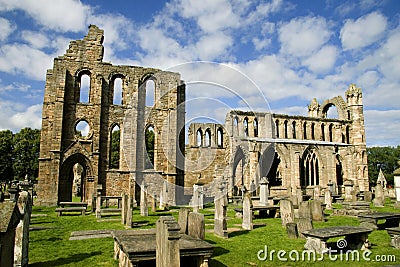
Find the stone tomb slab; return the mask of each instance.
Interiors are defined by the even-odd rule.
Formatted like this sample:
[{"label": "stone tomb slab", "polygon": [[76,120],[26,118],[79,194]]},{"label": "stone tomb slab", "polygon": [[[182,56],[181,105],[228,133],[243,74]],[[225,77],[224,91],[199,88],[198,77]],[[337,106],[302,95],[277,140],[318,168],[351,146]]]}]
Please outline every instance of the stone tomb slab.
[{"label": "stone tomb slab", "polygon": [[382,229],[390,227],[397,227],[399,226],[400,218],[400,213],[388,212],[373,212],[375,213],[366,214],[362,214],[358,215],[358,218],[360,222],[360,226],[370,228],[375,230],[379,229],[378,224],[378,220],[386,220],[386,221]]},{"label": "stone tomb slab", "polygon": [[[144,263],[149,263],[156,260],[156,229],[146,229],[144,230],[123,230],[113,231],[112,233],[114,240],[114,258],[117,259],[119,258],[121,262],[129,260],[133,266],[140,266]],[[197,266],[197,263],[201,262],[205,259],[210,258],[213,252],[213,246],[204,240],[194,238],[182,233],[179,241],[181,264],[181,266]]]},{"label": "stone tomb slab", "polygon": [[331,227],[314,229],[302,232],[306,239],[306,244],[304,245],[305,249],[314,251],[320,254],[328,251],[329,248],[327,242],[328,238],[339,237],[344,236],[346,241],[346,246],[339,248],[345,250],[351,250],[366,249],[369,247],[368,240],[368,234],[374,230],[367,228],[355,226],[334,226],[336,227]]}]

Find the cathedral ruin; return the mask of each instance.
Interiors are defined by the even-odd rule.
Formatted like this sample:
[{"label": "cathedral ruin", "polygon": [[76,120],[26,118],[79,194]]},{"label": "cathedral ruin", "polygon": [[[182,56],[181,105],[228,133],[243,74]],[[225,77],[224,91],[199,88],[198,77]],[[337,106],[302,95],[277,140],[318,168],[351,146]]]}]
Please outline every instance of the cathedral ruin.
[{"label": "cathedral ruin", "polygon": [[[194,184],[205,184],[205,191],[210,195],[220,183],[226,183],[230,189],[229,194],[233,195],[237,189],[257,187],[261,177],[267,177],[273,194],[283,195],[296,188],[302,188],[305,194],[316,186],[325,187],[332,181],[340,187],[347,180],[352,181],[362,191],[369,190],[362,96],[361,89],[351,84],[343,98],[339,96],[320,103],[314,98],[308,108],[308,116],[298,116],[234,110],[228,112],[224,124],[206,123],[193,123],[189,126],[188,141],[185,145],[185,84],[178,73],[134,66],[119,66],[103,61],[103,30],[91,24],[88,34],[81,40],[72,41],[65,54],[54,59],[53,69],[47,70],[42,120],[41,146],[39,164],[38,202],[43,205],[55,205],[61,201],[71,201],[74,191],[79,191],[82,200],[91,204],[93,195],[118,196],[125,192],[139,201],[139,185],[145,182],[151,195],[160,197],[163,188],[169,203],[179,204],[188,200]],[[338,119],[327,118],[327,111],[334,106],[338,110]],[[79,181],[74,183],[76,164],[80,165]]]}]

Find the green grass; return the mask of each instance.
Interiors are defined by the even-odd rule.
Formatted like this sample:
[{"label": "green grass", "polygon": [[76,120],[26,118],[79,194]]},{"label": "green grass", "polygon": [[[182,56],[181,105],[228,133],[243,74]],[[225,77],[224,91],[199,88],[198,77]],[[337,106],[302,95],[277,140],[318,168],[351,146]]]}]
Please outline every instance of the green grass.
[{"label": "green grass", "polygon": [[[357,261],[350,262],[337,260],[333,261],[326,255],[322,261],[298,261],[294,262],[288,258],[287,262],[279,261],[275,251],[273,260],[260,261],[257,257],[258,251],[263,250],[267,246],[269,254],[273,250],[277,251],[284,250],[288,253],[292,250],[298,251],[301,255],[305,243],[305,239],[289,239],[279,218],[272,218],[260,219],[256,218],[253,223],[266,225],[260,226],[251,231],[238,230],[229,234],[229,239],[224,239],[216,236],[212,233],[213,225],[206,225],[206,240],[215,246],[213,256],[209,263],[209,267],[232,266],[342,266],[376,266],[400,264],[400,251],[390,246],[390,238],[385,230],[374,231],[369,235],[369,239],[372,244],[370,260],[374,259],[375,255],[395,255],[397,262],[367,262],[361,259],[361,263]],[[117,229],[125,229],[119,221],[112,221],[98,222],[93,213],[86,216],[65,216],[57,217],[54,208],[33,207],[33,214],[47,214],[47,216],[33,217],[30,226],[46,226],[50,229],[30,231],[29,266],[118,266],[118,262],[113,259],[113,238],[105,238],[69,241],[70,232],[84,230]],[[133,222],[147,223],[142,228],[153,228],[159,216],[172,214],[176,219],[178,215],[178,208],[172,208],[167,212],[149,213],[149,217],[141,217],[139,209],[134,209]],[[317,228],[341,225],[358,225],[358,220],[354,217],[332,215],[332,212],[327,212],[327,222],[315,222],[313,227]],[[235,218],[234,207],[228,206],[228,228],[240,228],[241,219]],[[213,224],[213,205],[207,205],[205,209],[200,211],[205,215],[205,224]],[[381,211],[396,211],[390,202],[384,208],[372,208]],[[120,218],[118,215],[107,218]],[[333,239],[328,241],[333,243],[337,239]]]}]

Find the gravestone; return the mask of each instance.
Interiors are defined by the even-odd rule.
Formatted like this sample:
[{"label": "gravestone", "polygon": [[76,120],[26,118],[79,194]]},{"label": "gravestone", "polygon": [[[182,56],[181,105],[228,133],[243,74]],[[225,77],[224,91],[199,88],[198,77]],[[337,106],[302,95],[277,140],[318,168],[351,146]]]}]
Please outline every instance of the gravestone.
[{"label": "gravestone", "polygon": [[297,224],[295,223],[287,223],[286,226],[287,233],[289,238],[298,238],[298,233]]},{"label": "gravestone", "polygon": [[256,190],[256,186],[254,182],[254,180],[252,180],[250,186],[251,197],[252,196],[256,196],[256,192],[257,194]]},{"label": "gravestone", "polygon": [[187,234],[188,232],[188,217],[190,212],[190,208],[180,208],[179,211],[178,219],[178,223],[180,227],[181,230],[179,231],[183,234]]},{"label": "gravestone", "polygon": [[302,201],[303,203],[303,192],[301,188],[297,188],[296,190],[296,194],[298,201],[297,199],[298,204],[299,206]]},{"label": "gravestone", "polygon": [[373,201],[374,206],[379,207],[383,207],[385,203],[385,200],[384,191],[382,186],[379,181],[375,187],[375,197]]},{"label": "gravestone", "polygon": [[251,195],[247,192],[248,193],[245,193],[243,200],[243,213],[242,224],[242,228],[246,230],[252,230],[253,228],[253,216]]},{"label": "gravestone", "polygon": [[[395,193],[396,199],[395,206],[396,208],[400,207],[400,168],[397,168],[393,173],[394,177]],[[398,166],[400,166],[400,160],[398,163]]]},{"label": "gravestone", "polygon": [[180,267],[180,253],[179,246],[180,232],[180,228],[178,224],[175,220],[173,216],[161,216],[156,223],[156,266],[159,267],[169,266],[170,267]]},{"label": "gravestone", "polygon": [[262,177],[261,181],[260,182],[260,198],[259,205],[263,206],[267,206],[269,205],[268,198],[269,196],[268,181],[266,177]]},{"label": "gravestone", "polygon": [[16,203],[9,201],[0,202],[0,266],[10,267],[14,266],[14,254],[15,234],[16,228],[19,223],[22,217]]},{"label": "gravestone", "polygon": [[146,189],[147,191],[147,185],[146,185],[143,180],[141,187],[140,196],[140,210],[141,216],[148,216],[148,205],[147,194]]},{"label": "gravestone", "polygon": [[204,240],[205,236],[205,223],[204,214],[197,213],[195,212],[190,212],[188,216],[188,235],[192,237]]},{"label": "gravestone", "polygon": [[127,207],[126,220],[125,227],[127,228],[131,228],[132,226],[132,214],[133,198],[132,196],[128,196]]},{"label": "gravestone", "polygon": [[364,201],[369,202],[373,201],[372,200],[372,195],[373,195],[371,191],[365,191],[364,194]]},{"label": "gravestone", "polygon": [[157,210],[157,195],[155,195],[151,197],[151,208],[152,212],[156,212]]},{"label": "gravestone", "polygon": [[319,200],[315,200],[311,201],[311,209],[312,217],[313,221],[324,221],[324,215],[323,211],[322,204]]},{"label": "gravestone", "polygon": [[299,204],[299,218],[303,218],[312,219],[311,206],[309,201],[304,201]]},{"label": "gravestone", "polygon": [[318,200],[320,200],[321,192],[321,187],[318,185],[317,184],[314,188],[313,193],[313,199]]},{"label": "gravestone", "polygon": [[193,195],[191,203],[193,208],[194,213],[195,212],[199,212],[199,210],[203,208],[203,203],[202,188],[203,188],[202,184],[199,184],[197,183],[193,185]]},{"label": "gravestone", "polygon": [[221,237],[228,238],[226,216],[228,201],[226,196],[227,195],[223,193],[224,187],[222,186],[219,187],[219,191],[217,194],[214,199],[215,208],[214,223],[214,234]]},{"label": "gravestone", "polygon": [[280,202],[280,213],[283,227],[284,225],[285,227],[287,223],[290,223],[294,222],[294,211],[292,203],[290,200],[282,199]]},{"label": "gravestone", "polygon": [[124,224],[126,223],[126,219],[128,207],[128,195],[124,193],[121,194],[122,199],[121,202],[122,202],[121,205],[121,223]]},{"label": "gravestone", "polygon": [[352,194],[353,190],[354,182],[351,180],[346,180],[343,185],[345,188],[345,197],[344,201],[351,202],[356,201],[356,199],[354,199],[354,195]]},{"label": "gravestone", "polygon": [[15,235],[14,258],[14,266],[28,266],[28,261],[29,261],[28,257],[29,239],[29,227],[32,209],[32,204],[30,195],[27,191],[23,191],[19,193],[19,197],[17,201],[17,205],[22,216],[22,217],[15,231]]},{"label": "gravestone", "polygon": [[313,229],[313,226],[312,219],[308,218],[299,218],[297,222],[297,229],[299,237],[304,238],[306,237],[302,234],[305,230],[306,231]]},{"label": "gravestone", "polygon": [[328,210],[332,210],[332,200],[331,191],[327,190],[325,190],[324,197],[324,204],[326,205],[326,209]]},{"label": "gravestone", "polygon": [[159,209],[164,210],[167,208],[168,208],[168,183],[165,179],[163,182],[163,185],[160,194],[160,200]]}]

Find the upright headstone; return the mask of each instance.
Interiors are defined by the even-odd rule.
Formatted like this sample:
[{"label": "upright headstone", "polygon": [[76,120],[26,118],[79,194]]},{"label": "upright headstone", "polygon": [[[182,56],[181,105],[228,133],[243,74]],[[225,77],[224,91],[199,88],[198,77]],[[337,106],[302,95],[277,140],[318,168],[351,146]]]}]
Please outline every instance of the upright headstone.
[{"label": "upright headstone", "polygon": [[318,200],[320,200],[321,192],[321,187],[318,185],[317,184],[314,188],[313,193],[313,199]]},{"label": "upright headstone", "polygon": [[146,185],[143,180],[141,187],[140,204],[140,210],[141,216],[148,216],[148,207],[147,192],[147,185]]},{"label": "upright headstone", "polygon": [[298,201],[297,199],[298,204],[299,206],[302,201],[303,203],[303,192],[301,188],[297,188],[296,190],[296,194]]},{"label": "upright headstone", "polygon": [[355,201],[354,196],[352,193],[353,191],[354,182],[351,180],[346,180],[343,185],[344,185],[345,189],[345,197],[344,201],[348,202],[352,202]]},{"label": "upright headstone", "polygon": [[268,199],[269,195],[268,188],[268,181],[266,177],[262,177],[261,181],[260,182],[260,199],[259,204],[262,206],[268,206],[269,204]]},{"label": "upright headstone", "polygon": [[132,196],[128,196],[127,208],[126,219],[125,227],[127,228],[131,228],[132,226],[132,214],[133,198]]},{"label": "upright headstone", "polygon": [[17,203],[20,212],[22,217],[16,229],[15,234],[14,257],[14,266],[28,266],[29,256],[28,258],[29,238],[29,227],[31,214],[32,210],[32,206],[30,194],[26,191],[21,191]]},{"label": "upright headstone", "polygon": [[256,190],[256,186],[254,182],[254,180],[252,180],[250,186],[250,191],[252,196],[256,196],[256,192],[257,194]]},{"label": "upright headstone", "polygon": [[322,204],[319,200],[314,200],[312,201],[311,202],[311,209],[312,217],[313,221],[323,221],[324,219],[324,215],[323,211]]},{"label": "upright headstone", "polygon": [[178,223],[180,227],[181,230],[179,231],[183,234],[188,234],[188,217],[190,212],[190,208],[180,208],[179,211],[178,219]]},{"label": "upright headstone", "polygon": [[204,214],[197,213],[195,212],[190,212],[188,216],[188,235],[192,237],[204,240],[205,236],[205,223]]},{"label": "upright headstone", "polygon": [[151,206],[152,212],[156,212],[157,210],[157,195],[155,195],[151,197]]},{"label": "upright headstone", "polygon": [[313,229],[313,226],[312,219],[308,218],[299,218],[297,222],[297,228],[299,236],[299,237],[304,238],[306,237],[302,234],[305,231]]},{"label": "upright headstone", "polygon": [[214,201],[215,206],[214,225],[214,234],[225,238],[228,238],[227,225],[226,216],[228,201],[226,196],[223,192],[224,187],[220,185],[218,194],[215,196]]},{"label": "upright headstone", "polygon": [[375,187],[375,197],[373,201],[374,206],[380,207],[384,206],[385,202],[385,200],[384,191],[382,186],[379,181],[378,183]]},{"label": "upright headstone", "polygon": [[287,223],[286,226],[287,233],[289,238],[298,238],[298,233],[297,224],[295,223]]},{"label": "upright headstone", "polygon": [[163,182],[163,185],[160,194],[160,203],[159,207],[161,210],[165,210],[168,206],[168,183],[165,179]]},{"label": "upright headstone", "polygon": [[96,208],[95,215],[96,213],[96,218],[101,218],[101,196],[102,195],[98,194],[96,200]]},{"label": "upright headstone", "polygon": [[122,199],[121,208],[121,223],[124,225],[126,222],[127,211],[128,203],[128,195],[124,193],[121,194]]},{"label": "upright headstone", "polygon": [[286,226],[287,223],[291,223],[294,222],[294,211],[292,203],[290,200],[289,200],[284,199],[280,200],[280,211],[282,223],[283,226]]},{"label": "upright headstone", "polygon": [[250,193],[246,192],[243,199],[243,213],[242,224],[242,228],[246,230],[252,230],[253,228],[253,219],[252,202]]},{"label": "upright headstone", "polygon": [[[400,168],[397,168],[393,173],[394,177],[394,181],[395,189],[396,200],[395,207],[399,207],[400,205]],[[398,166],[400,166],[400,160],[398,163]]]},{"label": "upright headstone", "polygon": [[303,218],[312,219],[311,206],[309,201],[304,201],[299,204],[299,218]]},{"label": "upright headstone", "polygon": [[332,210],[332,200],[331,191],[329,190],[325,190],[324,197],[324,202],[326,206],[327,211],[328,210]]},{"label": "upright headstone", "polygon": [[178,224],[172,216],[162,216],[157,220],[156,227],[156,266],[159,267],[169,266],[172,267],[180,267],[180,253],[179,246],[180,232],[180,228]]},{"label": "upright headstone", "polygon": [[201,185],[197,183],[193,185],[193,195],[191,203],[193,208],[194,212],[198,212],[199,210],[203,208],[203,204],[202,185]]},{"label": "upright headstone", "polygon": [[364,191],[364,201],[369,202],[373,201],[372,200],[372,195],[373,195],[371,191]]}]

